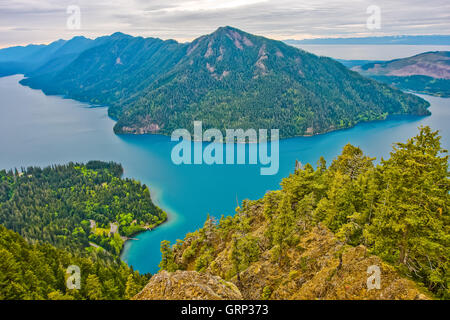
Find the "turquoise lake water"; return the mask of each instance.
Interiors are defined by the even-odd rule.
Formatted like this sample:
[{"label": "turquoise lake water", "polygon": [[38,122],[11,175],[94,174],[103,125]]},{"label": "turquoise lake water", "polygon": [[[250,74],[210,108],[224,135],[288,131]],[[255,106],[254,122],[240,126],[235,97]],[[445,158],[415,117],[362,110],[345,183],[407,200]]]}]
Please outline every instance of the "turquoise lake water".
[{"label": "turquoise lake water", "polygon": [[431,117],[402,117],[384,121],[360,124],[353,128],[318,136],[294,138],[280,141],[280,168],[278,174],[273,176],[260,176],[260,165],[174,165],[171,160],[171,150],[175,143],[171,142],[169,137],[153,135],[139,136],[117,136],[113,132],[114,121],[108,118],[106,108],[93,108],[79,102],[54,96],[46,96],[40,91],[21,86],[18,82],[22,76],[0,77],[0,168],[17,168],[33,165],[41,166],[72,161],[102,160],[122,163],[126,176],[135,178],[148,185],[155,202],[170,214],[168,222],[151,231],[139,234],[136,240],[127,242],[121,258],[141,272],[157,272],[160,259],[159,246],[162,240],[174,241],[202,226],[208,213],[217,217],[234,214],[237,200],[261,198],[267,190],[277,189],[282,178],[293,172],[296,158],[302,162],[315,164],[322,154],[328,162],[338,155],[345,143],[351,143],[362,148],[369,155],[379,158],[388,156],[393,142],[404,141],[417,133],[417,126],[428,125],[441,131],[444,148],[449,148],[450,99],[422,96],[431,103]]}]

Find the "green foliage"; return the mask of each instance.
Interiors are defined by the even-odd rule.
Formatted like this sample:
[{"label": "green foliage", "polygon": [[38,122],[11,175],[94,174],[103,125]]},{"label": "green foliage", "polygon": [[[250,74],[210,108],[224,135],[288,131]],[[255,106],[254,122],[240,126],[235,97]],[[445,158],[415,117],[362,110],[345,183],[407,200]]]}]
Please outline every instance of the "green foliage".
[{"label": "green foliage", "polygon": [[420,134],[404,143],[397,143],[389,159],[382,162],[382,167],[379,168],[382,179],[380,186],[380,202],[376,208],[370,225],[366,230],[366,236],[373,247],[373,251],[390,262],[399,264],[412,276],[424,282],[430,290],[448,296],[449,265],[450,247],[449,193],[450,187],[448,167],[448,156],[440,145],[440,138],[437,132],[432,132],[429,126],[421,129]]},{"label": "green foliage", "polygon": [[259,259],[260,251],[258,241],[258,239],[249,235],[244,236],[240,237],[235,236],[232,241],[232,249],[230,254],[230,258],[233,264],[233,268],[232,270],[233,274],[238,274],[242,271],[248,268],[251,263],[256,261]]},{"label": "green foliage", "polygon": [[268,300],[270,297],[272,293],[272,291],[270,287],[269,286],[265,286],[263,289],[263,291],[261,297],[262,300]]},{"label": "green foliage", "polygon": [[[61,249],[56,248],[49,244],[30,244],[18,234],[0,225],[0,300],[45,299],[57,300],[90,299],[124,299],[129,298],[131,294],[143,288],[150,276],[143,276],[129,268],[124,262],[107,260],[99,258],[94,252],[84,256]],[[66,282],[68,275],[65,270],[71,265],[80,266],[81,278],[81,289],[67,289]]]},{"label": "green foliage", "polygon": [[102,288],[99,280],[97,276],[95,275],[89,275],[86,281],[86,287],[87,295],[90,300],[100,300],[102,296]]},{"label": "green foliage", "polygon": [[211,250],[207,250],[200,256],[196,259],[195,264],[195,270],[199,272],[203,272],[213,260],[213,256]]},{"label": "green foliage", "polygon": [[[420,133],[406,143],[397,143],[389,160],[383,160],[380,166],[374,167],[372,163],[373,159],[365,156],[360,149],[349,145],[345,146],[341,155],[333,162],[328,170],[319,172],[319,167],[315,173],[317,182],[326,183],[326,193],[314,192],[315,197],[309,199],[302,194],[310,191],[306,182],[312,171],[308,167],[283,181],[283,193],[277,207],[278,213],[272,217],[271,229],[275,233],[271,238],[278,241],[273,242],[274,248],[282,253],[282,244],[288,245],[286,232],[294,232],[299,223],[304,223],[304,217],[297,222],[293,213],[296,206],[304,210],[305,199],[310,206],[308,212],[313,211],[314,220],[325,225],[337,234],[338,238],[352,245],[365,244],[374,253],[396,266],[407,275],[427,286],[429,290],[442,297],[448,297],[450,227],[448,214],[449,200],[448,157],[440,145],[440,137],[428,127],[420,128]],[[296,194],[298,186],[302,187]]]},{"label": "green foliage", "polygon": [[161,247],[162,259],[159,265],[160,269],[162,270],[166,270],[170,272],[176,271],[178,269],[178,265],[175,263],[175,259],[174,255],[173,250],[170,245],[170,242],[164,239],[161,243]]},{"label": "green foliage", "polygon": [[125,299],[129,299],[133,297],[142,290],[142,281],[139,276],[132,273],[130,273],[127,279],[125,290]]},{"label": "green foliage", "polygon": [[[304,273],[311,264],[306,256],[295,260],[286,254],[293,247],[301,253],[304,248],[298,247],[301,237],[318,225],[328,227],[344,245],[365,245],[369,250],[389,263],[405,276],[414,280],[442,299],[450,297],[449,285],[450,273],[450,220],[449,216],[450,188],[447,151],[441,148],[438,132],[432,132],[429,127],[423,127],[417,136],[404,143],[396,144],[390,158],[375,166],[372,158],[365,156],[359,148],[349,145],[345,146],[341,155],[334,160],[328,169],[323,159],[319,160],[317,169],[308,164],[303,167],[297,166],[295,172],[281,182],[281,190],[266,193],[263,199],[256,201],[244,201],[234,217],[222,217],[217,225],[206,223],[203,228],[187,236],[185,242],[178,244],[174,252],[170,251],[170,256],[179,268],[190,268],[195,260],[202,271],[209,264],[210,271],[222,272],[222,276],[229,279],[236,275],[239,283],[240,274],[255,262],[264,262],[267,258],[266,251],[272,255],[272,261],[278,263],[281,271],[293,266]],[[218,260],[218,252],[229,252],[226,262],[222,254]],[[269,289],[264,289],[263,297],[269,296]],[[220,263],[222,267],[214,269]],[[207,251],[209,256],[202,256]]]},{"label": "green foliage", "polygon": [[412,76],[399,77],[395,76],[371,76],[371,78],[384,83],[389,84],[397,88],[404,90],[410,90],[415,92],[437,96],[442,97],[450,97],[450,79],[439,79],[426,76],[418,75],[414,75]]},{"label": "green foliage", "polygon": [[[153,226],[162,222],[166,219],[166,214],[152,203],[148,187],[130,179],[120,179],[124,169],[118,164],[93,161],[85,165],[71,163],[67,165],[60,165],[44,168],[31,167],[18,172],[2,172],[0,182],[0,223],[9,229],[17,232],[29,241],[34,240],[47,243],[76,252],[83,252],[90,246],[90,242],[100,246],[115,256],[119,255],[123,245],[123,241],[118,234],[129,236],[136,232],[142,231],[147,226]],[[112,225],[119,221],[119,233],[111,234]],[[95,228],[91,230],[91,221],[95,223]]]}]

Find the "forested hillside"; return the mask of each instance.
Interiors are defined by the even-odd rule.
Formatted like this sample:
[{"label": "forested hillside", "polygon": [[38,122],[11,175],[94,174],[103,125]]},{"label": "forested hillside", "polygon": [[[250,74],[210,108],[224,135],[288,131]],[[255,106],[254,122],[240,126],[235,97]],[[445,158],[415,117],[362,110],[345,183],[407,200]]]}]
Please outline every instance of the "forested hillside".
[{"label": "forested hillside", "polygon": [[[188,270],[213,275],[234,283],[244,298],[258,299],[400,299],[449,298],[450,220],[449,212],[450,198],[450,186],[447,151],[441,148],[439,134],[424,126],[416,136],[403,143],[395,144],[389,159],[382,159],[378,166],[357,147],[348,144],[328,168],[322,157],[315,168],[309,164],[297,168],[294,173],[282,181],[281,190],[269,192],[260,200],[243,202],[234,216],[207,219],[203,228],[188,235],[171,247],[169,242],[163,240],[161,247],[163,257],[159,267],[165,271]],[[136,298],[153,299],[164,283],[157,280],[168,277],[171,286],[179,290],[178,296],[182,294],[192,275],[179,272],[173,275],[164,273],[158,278],[154,278]],[[367,286],[368,268],[374,265],[381,269],[381,290],[369,290]]]},{"label": "forested hillside", "polygon": [[[63,44],[56,42],[44,48],[27,47],[15,48],[27,59],[18,59],[5,62],[11,55],[8,49],[0,50],[0,61],[9,68],[16,68],[16,73],[24,72],[27,77],[20,83],[42,90],[48,94],[59,94],[82,101],[110,106],[109,114],[118,121],[115,127],[115,133],[152,133],[171,134],[175,128],[192,128],[194,120],[203,121],[204,128],[253,128],[280,129],[281,137],[316,134],[353,126],[358,122],[382,119],[394,114],[427,115],[429,104],[420,98],[400,91],[366,78],[349,70],[339,63],[326,57],[319,57],[281,42],[250,34],[231,27],[221,27],[213,33],[199,38],[190,43],[181,44],[173,40],[134,37],[118,33],[88,41],[73,39]],[[70,44],[73,50],[61,50]],[[33,67],[22,68],[32,62]]]},{"label": "forested hillside", "polygon": [[[69,40],[57,40],[48,45],[37,45],[19,46],[2,49],[0,51],[0,76],[5,76],[13,74],[22,73],[28,76],[39,74],[44,74],[53,73],[63,68],[68,65],[83,51],[94,45],[94,41],[81,36],[77,36]],[[97,39],[97,44],[101,41]]]},{"label": "forested hillside", "polygon": [[[309,164],[296,166],[295,172],[282,181],[280,190],[269,192],[260,200],[243,202],[234,215],[219,218],[208,217],[203,228],[188,235],[173,246],[167,241],[162,242],[161,272],[150,279],[135,272],[117,259],[117,253],[104,244],[114,242],[114,236],[107,235],[111,222],[116,222],[121,233],[133,226],[142,228],[166,216],[152,204],[146,187],[134,181],[121,179],[122,167],[113,163],[93,162],[43,168],[31,168],[18,172],[1,172],[0,195],[0,299],[163,299],[169,298],[186,299],[334,299],[410,299],[449,298],[450,218],[450,186],[447,151],[441,148],[439,134],[424,126],[416,137],[395,145],[389,159],[382,159],[378,165],[360,149],[351,145],[345,146],[342,153],[328,167],[322,157],[315,168]],[[81,290],[69,290],[65,284],[69,274],[65,271],[69,265],[79,266],[81,273]],[[380,269],[381,289],[369,290],[367,286],[368,270],[374,266]],[[108,251],[95,248],[97,239]],[[7,229],[5,225],[24,236]]]},{"label": "forested hillside", "polygon": [[119,119],[115,129],[119,133],[134,133],[157,132],[169,134],[176,128],[192,128],[193,120],[202,120],[205,128],[213,127],[221,129],[232,128],[279,128],[281,137],[315,134],[352,126],[358,122],[385,118],[389,114],[427,114],[428,103],[416,97],[402,93],[348,71],[344,66],[329,58],[319,57],[280,42],[257,36],[226,26],[209,35],[198,38],[191,43],[185,55],[173,69],[158,79],[135,100],[125,105],[114,105],[110,110],[112,115]]},{"label": "forested hillside", "polygon": [[120,179],[124,169],[118,164],[92,161],[84,165],[74,163],[43,168],[31,167],[20,171],[0,171],[0,224],[18,233],[28,241],[51,244],[59,248],[82,254],[88,251],[100,251],[103,255],[115,257],[119,255],[126,237],[140,231],[154,227],[166,220],[166,213],[153,204],[147,187],[132,179]]},{"label": "forested hillside", "polygon": [[115,34],[95,39],[88,50],[81,52],[77,58],[69,64],[58,64],[56,70],[52,72],[47,71],[47,66],[43,66],[31,74],[26,74],[29,78],[22,80],[22,84],[27,85],[33,88],[42,89],[47,94],[55,94],[62,95],[82,101],[110,106],[115,104],[121,105],[142,91],[159,76],[174,66],[185,52],[186,45],[180,44],[172,40],[163,41],[162,39],[134,37],[120,33]]},{"label": "forested hillside", "polygon": [[351,67],[353,70],[370,77],[378,81],[389,84],[394,87],[405,90],[410,90],[415,92],[444,97],[450,97],[450,52],[446,51],[438,51],[434,52],[427,52],[410,57],[381,62],[371,62]]},{"label": "forested hillside", "polygon": [[[148,280],[148,276],[143,276],[129,268],[124,262],[102,260],[93,253],[88,256],[81,256],[62,249],[58,249],[49,244],[32,244],[26,241],[18,234],[0,225],[0,300],[39,300],[43,299],[58,300],[88,299],[92,300],[109,299],[127,299],[135,295],[145,284]],[[67,289],[66,282],[69,276],[66,269],[72,265],[78,266],[80,270],[80,289]]]}]

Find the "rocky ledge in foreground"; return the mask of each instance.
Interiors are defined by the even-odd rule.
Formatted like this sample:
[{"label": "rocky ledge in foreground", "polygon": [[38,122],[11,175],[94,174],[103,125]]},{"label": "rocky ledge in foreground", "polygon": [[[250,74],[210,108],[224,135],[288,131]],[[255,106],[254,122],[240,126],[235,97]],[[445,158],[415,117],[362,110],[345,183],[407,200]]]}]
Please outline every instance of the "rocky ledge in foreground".
[{"label": "rocky ledge in foreground", "polygon": [[[240,275],[240,282],[234,276],[229,283],[218,276],[210,274],[214,271],[208,268],[205,273],[193,271],[180,271],[172,272],[162,271],[152,277],[147,286],[133,298],[139,300],[166,300],[261,299],[265,288],[273,288],[269,299],[283,300],[340,299],[363,299],[376,300],[380,299],[397,300],[430,299],[417,286],[413,281],[400,276],[396,270],[382,261],[376,256],[369,254],[364,246],[353,247],[343,246],[328,229],[318,227],[302,240],[298,247],[302,250],[288,250],[284,253],[293,261],[291,268],[285,270],[272,261],[268,255],[263,255],[259,261],[253,264]],[[380,289],[368,289],[367,280],[370,275],[367,271],[370,266],[379,266],[381,273]],[[222,271],[230,267],[223,260]],[[224,255],[227,256],[226,252],[231,248],[224,248]],[[220,262],[221,254],[216,261]]]},{"label": "rocky ledge in foreground", "polygon": [[237,287],[232,283],[225,281],[219,277],[204,273],[200,273],[193,271],[178,271],[171,273],[166,271],[162,271],[152,277],[150,281],[144,289],[133,298],[135,300],[225,300],[239,300],[243,298]]}]

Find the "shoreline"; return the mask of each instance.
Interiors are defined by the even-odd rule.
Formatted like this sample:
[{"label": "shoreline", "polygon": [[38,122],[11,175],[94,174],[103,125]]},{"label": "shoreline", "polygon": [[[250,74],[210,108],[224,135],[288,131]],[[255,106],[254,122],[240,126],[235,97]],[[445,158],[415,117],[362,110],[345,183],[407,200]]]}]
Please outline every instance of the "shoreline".
[{"label": "shoreline", "polygon": [[158,205],[159,208],[165,212],[166,212],[167,216],[166,219],[152,228],[150,229],[146,229],[136,232],[132,234],[128,237],[125,238],[127,238],[124,242],[120,252],[118,256],[119,256],[120,260],[124,262],[128,265],[128,264],[122,257],[125,251],[126,242],[127,243],[131,241],[137,241],[140,239],[136,238],[134,237],[136,237],[143,233],[155,231],[154,230],[157,228],[165,224],[168,224],[169,222],[169,216],[168,212],[164,210]]},{"label": "shoreline", "polygon": [[[151,191],[151,197],[154,204],[161,208],[161,209],[167,213],[167,218],[163,223],[159,224],[152,230],[143,230],[137,234],[143,233],[147,231],[155,231],[157,227],[162,227],[165,225],[170,225],[175,222],[177,214],[173,212],[168,205],[164,204],[162,197],[163,191],[152,183],[150,181],[147,185]],[[297,136],[287,138],[283,138],[279,140],[285,140],[305,137],[306,138],[313,137],[317,135],[323,135],[337,131],[349,130],[359,125],[370,122],[379,122],[389,120],[389,116],[386,119],[374,120],[371,121],[359,122],[351,127],[344,128],[331,130],[327,132],[319,133],[311,135]],[[124,245],[119,255],[121,260],[128,264],[122,257],[125,251],[125,246],[127,242],[132,240],[128,240],[124,242]],[[89,105],[89,103],[80,101],[66,97],[62,98],[67,99]],[[399,115],[397,116],[415,117],[420,118],[424,116],[406,115]],[[42,90],[38,89],[34,89],[28,86],[20,85],[33,90],[38,90],[42,92]],[[108,115],[107,116],[111,119],[115,121],[113,118]],[[123,136],[129,135],[131,134],[123,134]],[[162,134],[153,134],[156,135],[164,135]],[[56,96],[54,95],[46,95],[49,96]],[[57,96],[57,97],[61,98],[61,96]],[[137,136],[136,134],[133,136]],[[127,170],[125,167],[125,171]],[[121,136],[121,135],[115,134]]]},{"label": "shoreline", "polygon": [[[412,117],[421,118],[431,116],[431,112],[428,114],[423,115],[409,114],[397,114],[387,115],[385,119],[377,119],[357,122],[357,123],[351,126],[342,128],[335,129],[331,129],[323,132],[305,135],[297,135],[289,137],[284,137],[279,139],[278,142],[299,138],[310,138],[318,136],[324,135],[335,132],[343,131],[355,128],[359,125],[364,124],[380,122],[392,120],[396,118],[408,117]],[[120,136],[133,136],[137,137],[142,136],[158,136],[170,138],[170,135],[162,133],[152,133],[150,132],[141,134],[131,133],[114,133],[115,135]],[[191,140],[191,142],[198,143],[198,142],[211,143],[216,143],[226,145],[226,142],[221,142],[202,140]],[[445,99],[450,99],[450,97],[440,97],[434,96],[427,94],[411,92],[411,94],[418,95],[425,95],[427,96]],[[245,143],[235,141],[234,144],[243,144],[248,145],[255,144],[259,144],[259,142],[243,142]],[[115,121],[117,121],[111,117],[109,118]]]},{"label": "shoreline", "polygon": [[[389,114],[383,119],[376,119],[364,121],[359,121],[350,126],[341,128],[330,128],[321,132],[310,134],[303,134],[286,137],[280,137],[279,141],[295,138],[304,137],[312,137],[329,133],[353,128],[362,123],[366,123],[389,120],[389,117],[404,116],[426,117],[432,115],[429,111],[431,104],[427,101],[428,105],[426,109],[429,113],[424,115],[410,114]],[[26,78],[24,74],[15,74],[13,75],[3,76],[5,77],[22,76],[22,78],[18,81],[20,85],[35,90],[40,90],[47,96],[54,96],[75,101],[86,104],[91,108],[107,108],[107,116],[117,124],[118,119],[110,115],[110,106],[99,104],[94,104],[93,102],[89,101],[78,100],[66,95],[48,94],[42,89],[29,86],[21,83],[22,80]],[[134,136],[157,135],[170,137],[170,135],[165,133],[150,132],[142,133],[134,133],[116,132],[114,125],[113,129],[113,133],[118,136]],[[398,89],[401,91],[408,94],[412,94],[424,99],[418,95],[424,95],[441,98],[450,98],[450,97],[435,96],[435,95],[425,93]],[[227,143],[222,141],[214,142],[203,140],[190,140],[193,142],[204,142],[225,144]],[[243,143],[235,141],[234,144],[254,144],[247,141]]]},{"label": "shoreline", "polygon": [[[151,229],[146,230],[142,230],[132,235],[134,238],[142,234],[155,231],[159,228],[174,223],[177,219],[177,213],[168,206],[165,205],[162,200],[162,196],[163,192],[157,187],[152,188],[150,182],[146,184],[150,192],[150,196],[152,201],[154,205],[158,207],[166,213],[166,219],[162,222]],[[127,262],[124,258],[124,256],[127,252],[129,248],[128,244],[133,241],[137,241],[140,239],[133,240],[128,238],[124,243],[120,252],[119,257],[121,261],[125,262],[129,266],[133,266]]]}]

